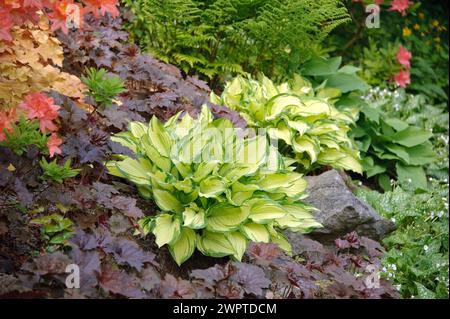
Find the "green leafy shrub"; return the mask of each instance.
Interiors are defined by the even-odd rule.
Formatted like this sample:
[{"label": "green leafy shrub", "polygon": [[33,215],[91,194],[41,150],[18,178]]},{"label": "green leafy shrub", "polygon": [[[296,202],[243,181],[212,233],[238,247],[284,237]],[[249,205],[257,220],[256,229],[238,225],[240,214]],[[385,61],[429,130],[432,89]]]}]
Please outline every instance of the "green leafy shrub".
[{"label": "green leafy shrub", "polygon": [[143,0],[135,1],[125,0],[124,3],[137,15],[128,27],[143,48],[162,60],[177,65],[188,74],[198,73],[212,79],[222,75],[234,75],[243,71],[250,73],[263,72],[271,78],[284,77],[295,71],[314,52],[319,50],[318,45],[334,28],[350,20],[346,9],[339,0],[223,0],[205,1],[183,0]]},{"label": "green leafy shrub", "polygon": [[112,106],[113,100],[117,95],[126,91],[124,84],[120,77],[115,75],[108,75],[108,71],[102,68],[98,70],[94,68],[87,68],[86,71],[86,76],[82,76],[82,82],[87,86],[88,90],[85,94],[91,96],[97,105],[104,108]]},{"label": "green leafy shrub", "polygon": [[436,161],[436,154],[430,141],[433,136],[432,130],[410,125],[410,123],[421,124],[416,121],[412,121],[410,117],[405,116],[398,118],[400,107],[400,101],[394,102],[394,113],[389,106],[393,100],[386,97],[401,93],[391,93],[387,90],[378,89],[371,90],[366,98],[367,103],[362,105],[362,112],[356,128],[352,130],[351,134],[355,139],[362,153],[364,170],[368,178],[376,177],[380,186],[385,190],[391,190],[391,180],[398,180],[405,187],[420,188],[424,189],[428,186],[424,166]]},{"label": "green leafy shrub", "polygon": [[295,173],[273,146],[269,145],[266,135],[258,135],[244,139],[236,136],[231,121],[224,119],[215,120],[205,105],[198,119],[193,120],[188,114],[178,123],[179,113],[163,125],[154,116],[148,126],[139,122],[130,122],[128,132],[115,134],[112,139],[131,149],[136,155],[136,159],[120,155],[118,160],[106,163],[110,174],[124,178],[136,184],[142,197],[154,199],[161,211],[158,215],[140,220],[144,234],[151,232],[156,236],[156,242],[159,247],[167,244],[174,259],[180,265],[191,256],[196,248],[206,255],[215,257],[232,256],[239,261],[246,249],[247,241],[276,243],[289,252],[291,246],[277,228],[306,232],[321,226],[313,218],[310,207],[300,201],[305,195],[306,182],[299,173]]},{"label": "green leafy shrub", "polygon": [[388,248],[384,258],[384,275],[399,285],[399,290],[404,298],[449,298],[449,247],[448,184],[434,180],[430,188],[425,192],[418,194],[408,192],[399,187],[383,194],[365,189],[358,189],[357,195],[372,206],[382,215],[395,221],[398,229],[382,242]]},{"label": "green leafy shrub", "polygon": [[303,170],[311,170],[320,165],[328,165],[340,169],[351,170],[360,173],[362,172],[358,150],[347,134],[357,115],[356,109],[344,109],[340,111],[327,98],[315,96],[311,84],[297,74],[290,83],[284,83],[278,86],[266,77],[262,77],[261,82],[250,78],[246,79],[239,76],[226,85],[221,98],[212,93],[211,98],[213,103],[221,104],[239,112],[247,122],[249,126],[267,129],[269,136],[281,142],[280,148],[283,154],[294,157]]},{"label": "green leafy shrub", "polygon": [[43,157],[39,163],[43,171],[42,179],[52,180],[58,183],[63,183],[64,179],[71,178],[77,176],[81,169],[73,169],[69,166],[71,166],[71,161],[69,158],[62,166],[58,165],[56,159],[50,163]]},{"label": "green leafy shrub", "polygon": [[449,117],[447,103],[435,104],[430,102],[429,98],[423,94],[414,95],[408,94],[402,89],[391,91],[378,88],[371,89],[366,97],[367,102],[373,106],[384,111],[388,117],[398,118],[413,126],[417,126],[434,133],[430,140],[437,156],[435,161],[425,166],[427,175],[441,179],[448,178],[448,169],[449,165],[448,150],[448,139]]}]

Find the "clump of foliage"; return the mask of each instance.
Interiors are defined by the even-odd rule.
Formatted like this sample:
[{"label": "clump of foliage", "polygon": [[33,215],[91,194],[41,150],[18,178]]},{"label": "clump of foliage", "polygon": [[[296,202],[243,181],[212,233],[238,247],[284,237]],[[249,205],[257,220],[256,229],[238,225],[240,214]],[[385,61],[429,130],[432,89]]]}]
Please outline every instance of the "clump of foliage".
[{"label": "clump of foliage", "polygon": [[305,195],[306,182],[299,173],[295,173],[283,159],[276,149],[269,145],[265,134],[246,139],[237,137],[230,121],[224,119],[214,120],[208,108],[204,106],[198,119],[194,120],[188,114],[178,123],[179,114],[163,125],[154,116],[148,126],[138,122],[131,123],[128,132],[116,134],[112,139],[131,149],[136,154],[137,159],[121,156],[118,161],[112,161],[107,164],[110,174],[124,178],[136,184],[141,194],[147,198],[153,198],[162,212],[156,216],[144,219],[140,222],[144,233],[154,232],[158,247],[168,244],[172,256],[179,265],[188,259],[196,248],[206,255],[216,257],[231,256],[240,261],[249,241],[278,243],[285,250],[290,251],[290,245],[277,228],[306,232],[320,226],[310,213],[311,208],[300,201]]},{"label": "clump of foliage", "polygon": [[64,179],[71,178],[77,176],[81,169],[71,169],[71,161],[69,158],[62,166],[57,163],[56,159],[50,163],[44,158],[40,161],[40,165],[43,171],[43,175],[42,178],[48,180],[52,180],[58,183],[63,183]]},{"label": "clump of foliage", "polygon": [[256,1],[228,0],[203,1],[157,0],[148,0],[130,1],[123,1],[135,13],[135,17],[127,26],[142,47],[163,61],[177,65],[188,74],[200,74],[211,79],[213,84],[217,84],[218,79],[244,71],[250,73],[263,72],[271,78],[283,78],[297,71],[298,67],[316,51],[319,43],[337,26],[350,21],[348,13],[340,0],[260,0]]},{"label": "clump of foliage", "polygon": [[[366,99],[368,103],[363,105],[361,117],[357,122],[358,126],[351,132],[363,154],[363,167],[368,178],[376,177],[380,186],[386,190],[391,189],[391,180],[399,180],[401,184],[424,189],[428,186],[424,166],[435,161],[436,155],[430,140],[433,135],[432,131],[420,127],[411,125],[406,121],[396,117],[398,112],[386,112],[384,106],[390,104],[389,100],[383,99],[378,100],[370,93]],[[387,95],[387,90],[382,94]],[[377,92],[375,88],[371,92]]]},{"label": "clump of foliage", "polygon": [[425,166],[427,175],[441,179],[448,178],[448,135],[449,119],[447,103],[436,104],[432,103],[428,97],[422,94],[414,95],[408,94],[402,89],[391,91],[375,87],[375,88],[369,91],[365,98],[366,102],[378,109],[384,111],[387,117],[394,118],[398,118],[412,126],[420,127],[433,133],[433,136],[429,139],[433,145],[433,149],[436,154],[435,161]]},{"label": "clump of foliage", "polygon": [[449,221],[448,208],[449,184],[441,181],[432,180],[432,185],[427,191],[417,194],[406,191],[399,187],[383,194],[365,189],[358,189],[357,195],[371,205],[382,215],[395,221],[398,229],[382,241],[387,248],[387,252],[384,258],[385,276],[399,285],[399,290],[404,298],[449,298]]},{"label": "clump of foliage", "polygon": [[316,95],[309,82],[297,75],[290,83],[276,85],[266,77],[262,77],[260,81],[238,76],[226,86],[221,97],[211,94],[211,100],[216,103],[222,104],[234,110],[238,111],[251,127],[264,128],[270,137],[281,141],[280,148],[283,154],[294,157],[299,164],[302,170],[311,170],[320,165],[328,165],[340,169],[351,170],[360,173],[362,172],[359,153],[351,139],[347,135],[356,118],[355,109],[346,109],[338,110],[326,97],[320,97],[320,93]]},{"label": "clump of foliage", "polygon": [[48,251],[52,251],[56,250],[59,246],[63,246],[68,245],[68,240],[74,235],[73,222],[69,219],[59,214],[55,213],[54,214],[32,219],[30,224],[38,225],[40,226],[41,236],[42,240],[44,241]]},{"label": "clump of foliage", "polygon": [[112,106],[113,100],[117,95],[126,91],[124,84],[120,77],[116,75],[108,75],[106,69],[102,68],[98,70],[94,68],[88,68],[86,71],[86,75],[81,78],[83,83],[86,85],[89,91],[85,94],[91,96],[97,105],[103,108],[107,108]]},{"label": "clump of foliage", "polygon": [[0,58],[2,62],[0,65],[0,109],[4,108],[9,109],[16,107],[28,93],[52,90],[58,91],[62,94],[82,100],[84,88],[81,82],[76,76],[61,71],[63,59],[63,51],[59,41],[53,37],[49,28],[48,22],[43,19],[39,24],[31,24],[20,28],[16,27],[11,32],[12,42],[0,41]]}]

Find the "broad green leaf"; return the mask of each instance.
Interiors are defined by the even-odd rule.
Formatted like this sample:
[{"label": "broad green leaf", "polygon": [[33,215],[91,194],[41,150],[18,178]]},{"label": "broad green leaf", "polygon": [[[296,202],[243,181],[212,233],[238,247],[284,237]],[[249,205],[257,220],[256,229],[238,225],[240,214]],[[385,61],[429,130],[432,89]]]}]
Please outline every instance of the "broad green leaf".
[{"label": "broad green leaf", "polygon": [[436,159],[436,154],[433,149],[431,143],[426,143],[409,148],[405,149],[409,155],[409,164],[414,165],[422,165],[429,164],[435,161]]},{"label": "broad green leaf", "polygon": [[326,77],[327,81],[326,85],[327,87],[336,88],[340,89],[343,93],[345,93],[358,90],[364,92],[370,88],[368,84],[363,80],[354,74],[342,73],[338,73],[332,74]]},{"label": "broad green leaf", "polygon": [[407,185],[411,185],[415,188],[427,189],[427,179],[424,171],[422,167],[418,166],[407,166],[397,162],[396,165],[396,170],[399,181]]},{"label": "broad green leaf", "polygon": [[327,59],[319,57],[315,57],[303,64],[301,71],[301,75],[312,76],[320,76],[329,75],[334,73],[338,71],[340,64],[341,66],[342,58],[340,57],[335,57]]},{"label": "broad green leaf", "polygon": [[432,136],[432,132],[413,126],[411,126],[406,129],[398,132],[391,136],[392,141],[397,143],[408,147],[412,147],[423,143],[427,141]]},{"label": "broad green leaf", "polygon": [[397,131],[401,131],[407,129],[409,125],[405,122],[399,119],[395,118],[388,118],[384,119],[385,122]]}]

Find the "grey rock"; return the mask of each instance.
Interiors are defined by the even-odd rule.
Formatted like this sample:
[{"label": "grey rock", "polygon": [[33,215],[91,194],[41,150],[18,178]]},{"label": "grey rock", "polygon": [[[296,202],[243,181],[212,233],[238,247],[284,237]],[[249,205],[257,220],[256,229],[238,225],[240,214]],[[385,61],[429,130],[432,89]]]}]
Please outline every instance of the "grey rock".
[{"label": "grey rock", "polygon": [[374,209],[357,198],[346,185],[344,180],[340,174],[335,170],[330,170],[318,176],[312,176],[306,177],[308,184],[307,192],[309,196],[305,201],[319,210],[315,214],[316,219],[325,227],[317,230],[310,234],[312,238],[319,238],[333,240],[352,231],[356,231],[359,235],[368,237],[375,240],[379,240],[395,229],[395,224],[379,215]]}]

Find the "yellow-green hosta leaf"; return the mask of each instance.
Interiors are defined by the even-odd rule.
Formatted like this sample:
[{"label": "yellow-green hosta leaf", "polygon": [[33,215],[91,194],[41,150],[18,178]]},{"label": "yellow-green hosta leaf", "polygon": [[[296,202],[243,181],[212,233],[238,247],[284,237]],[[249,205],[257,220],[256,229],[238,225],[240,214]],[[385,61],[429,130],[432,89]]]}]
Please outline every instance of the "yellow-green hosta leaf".
[{"label": "yellow-green hosta leaf", "polygon": [[282,208],[297,219],[301,220],[302,219],[308,219],[313,218],[312,214],[309,212],[314,208],[308,207],[304,207],[307,205],[293,204],[285,204]]},{"label": "yellow-green hosta leaf", "polygon": [[181,213],[184,209],[183,210],[183,206],[177,198],[170,192],[165,190],[154,188],[153,191],[153,196],[158,207],[163,211],[168,211],[177,213]]},{"label": "yellow-green hosta leaf", "polygon": [[276,233],[271,235],[271,242],[275,243],[276,244],[290,256],[292,256],[292,248],[290,244],[286,238],[285,237],[285,236],[280,233]]},{"label": "yellow-green hosta leaf", "polygon": [[208,198],[214,198],[218,196],[223,193],[226,189],[226,184],[224,180],[222,178],[214,176],[211,176],[201,181],[199,186],[200,188],[199,196],[205,197]]},{"label": "yellow-green hosta leaf", "polygon": [[196,182],[197,183],[204,179],[210,175],[217,169],[219,165],[219,161],[211,161],[209,162],[203,162],[199,164],[198,165],[195,170],[195,172],[192,177],[192,180]]},{"label": "yellow-green hosta leaf", "polygon": [[162,170],[168,173],[171,169],[172,164],[170,159],[167,157],[162,156],[157,149],[153,146],[151,141],[148,135],[144,135],[141,139],[141,146],[146,155],[150,160],[153,163],[157,166]]},{"label": "yellow-green hosta leaf", "polygon": [[285,216],[286,214],[282,207],[275,202],[271,201],[267,199],[256,199],[248,201],[245,204],[251,213],[247,217],[256,223],[263,224],[270,222],[274,219],[280,218]]},{"label": "yellow-green hosta leaf", "polygon": [[185,193],[191,193],[194,189],[196,186],[193,184],[191,179],[188,178],[174,183],[173,182],[173,186],[176,189]]},{"label": "yellow-green hosta leaf", "polygon": [[302,179],[302,175],[298,173],[289,172],[287,173],[277,173],[267,174],[256,184],[262,189],[267,191],[276,190],[282,187],[288,187],[298,180]]},{"label": "yellow-green hosta leaf", "polygon": [[242,257],[246,250],[247,245],[247,241],[245,237],[239,232],[233,232],[229,233],[226,233],[225,235],[233,250],[233,258],[239,261],[243,258]]},{"label": "yellow-green hosta leaf", "polygon": [[289,214],[281,218],[277,219],[275,223],[281,228],[285,229],[289,229],[295,231],[309,232],[316,228],[319,228],[323,226],[312,218],[313,217],[300,219],[295,217],[294,215]]},{"label": "yellow-green hosta leaf", "polygon": [[[293,197],[297,198],[301,197],[305,190],[306,190],[307,184],[306,180],[302,178],[298,178],[300,179],[297,179],[288,186],[286,187],[281,187],[276,191],[282,193],[289,197]],[[292,173],[290,174],[294,174],[296,173]]]},{"label": "yellow-green hosta leaf", "polygon": [[313,135],[320,135],[327,134],[327,133],[339,131],[341,129],[335,124],[323,124],[318,126],[308,131],[308,134]]},{"label": "yellow-green hosta leaf", "polygon": [[148,126],[143,123],[139,122],[130,122],[128,126],[129,128],[129,130],[134,137],[134,138],[139,139],[147,133],[148,127]]},{"label": "yellow-green hosta leaf", "polygon": [[304,116],[315,115],[323,114],[328,115],[331,113],[331,108],[329,104],[324,100],[322,99],[308,98],[303,100],[303,103],[304,107],[303,107],[299,110],[300,112],[299,116],[300,115]]},{"label": "yellow-green hosta leaf", "polygon": [[132,151],[136,153],[138,152],[138,145],[136,141],[134,136],[129,132],[122,132],[115,134],[109,138],[113,141],[120,144],[125,147],[129,148]]},{"label": "yellow-green hosta leaf", "polygon": [[209,208],[207,212],[207,229],[211,231],[220,232],[227,232],[235,230],[247,219],[249,213],[248,210],[243,209],[240,207],[233,206],[227,203],[217,204]]},{"label": "yellow-green hosta leaf", "polygon": [[182,227],[180,234],[177,241],[172,244],[169,244],[169,250],[172,256],[178,265],[179,266],[188,259],[190,258],[194,251],[196,246],[196,233],[191,229],[184,227]]},{"label": "yellow-green hosta leaf", "polygon": [[155,218],[154,227],[152,231],[156,238],[156,244],[161,247],[166,244],[171,244],[177,241],[179,237],[181,228],[181,224],[179,219],[169,214],[160,214]]},{"label": "yellow-green hosta leaf", "polygon": [[218,233],[206,231],[203,231],[202,235],[198,235],[197,240],[197,247],[204,255],[214,257],[223,257],[235,254],[235,250],[229,241],[224,233]]},{"label": "yellow-green hosta leaf", "polygon": [[296,152],[301,153],[306,152],[310,158],[311,162],[313,163],[317,161],[317,157],[320,152],[320,149],[318,145],[310,138],[305,135],[294,138],[292,144],[293,148]]},{"label": "yellow-green hosta leaf", "polygon": [[318,161],[323,164],[332,165],[340,168],[353,171],[362,174],[362,166],[356,152],[350,153],[346,153],[343,149],[338,150],[334,149],[328,149],[319,154]]},{"label": "yellow-green hosta leaf", "polygon": [[[307,132],[310,129],[310,125],[300,118],[296,119],[287,121],[288,126],[296,131],[296,133],[294,133],[294,136],[302,135]],[[291,142],[290,146],[292,144]]]},{"label": "yellow-green hosta leaf", "polygon": [[322,228],[324,226],[312,218],[311,219],[307,219],[303,220],[301,225],[297,227],[293,228],[290,229],[295,232],[300,232],[305,234],[310,232],[318,228]]},{"label": "yellow-green hosta leaf", "polygon": [[166,129],[163,125],[154,115],[150,121],[148,129],[148,136],[151,143],[159,154],[164,157],[169,158],[172,144],[172,140]]},{"label": "yellow-green hosta leaf", "polygon": [[268,243],[270,240],[270,235],[265,225],[253,223],[249,223],[242,225],[240,229],[243,234],[251,241],[255,242],[259,242]]},{"label": "yellow-green hosta leaf", "polygon": [[153,192],[151,187],[146,185],[137,185],[137,188],[139,193],[143,198],[148,199],[152,199],[153,197]]},{"label": "yellow-green hosta leaf", "polygon": [[274,97],[268,102],[266,112],[266,120],[269,121],[273,120],[279,117],[283,113],[288,112],[291,106],[296,106],[298,107],[303,106],[302,100],[298,97],[294,95],[288,94],[281,94]]},{"label": "yellow-green hosta leaf", "polygon": [[206,224],[205,219],[205,213],[203,209],[199,209],[199,208],[195,209],[190,207],[186,207],[183,213],[183,220],[184,224],[183,225],[192,229],[200,229],[204,228]]},{"label": "yellow-green hosta leaf", "polygon": [[136,160],[131,158],[127,158],[122,161],[116,163],[116,167],[120,172],[121,174],[134,183],[140,185],[150,185],[150,177],[147,172],[151,171],[152,167],[151,162],[143,158],[140,158]]},{"label": "yellow-green hosta leaf", "polygon": [[126,178],[124,174],[123,175],[117,167],[117,161],[111,161],[106,163],[106,166],[109,174],[115,176],[122,178]]},{"label": "yellow-green hosta leaf", "polygon": [[289,145],[291,145],[292,135],[292,130],[288,127],[284,121],[280,121],[277,125],[277,127],[275,128],[270,128],[268,131],[270,137],[274,139],[280,139],[287,143]]}]

